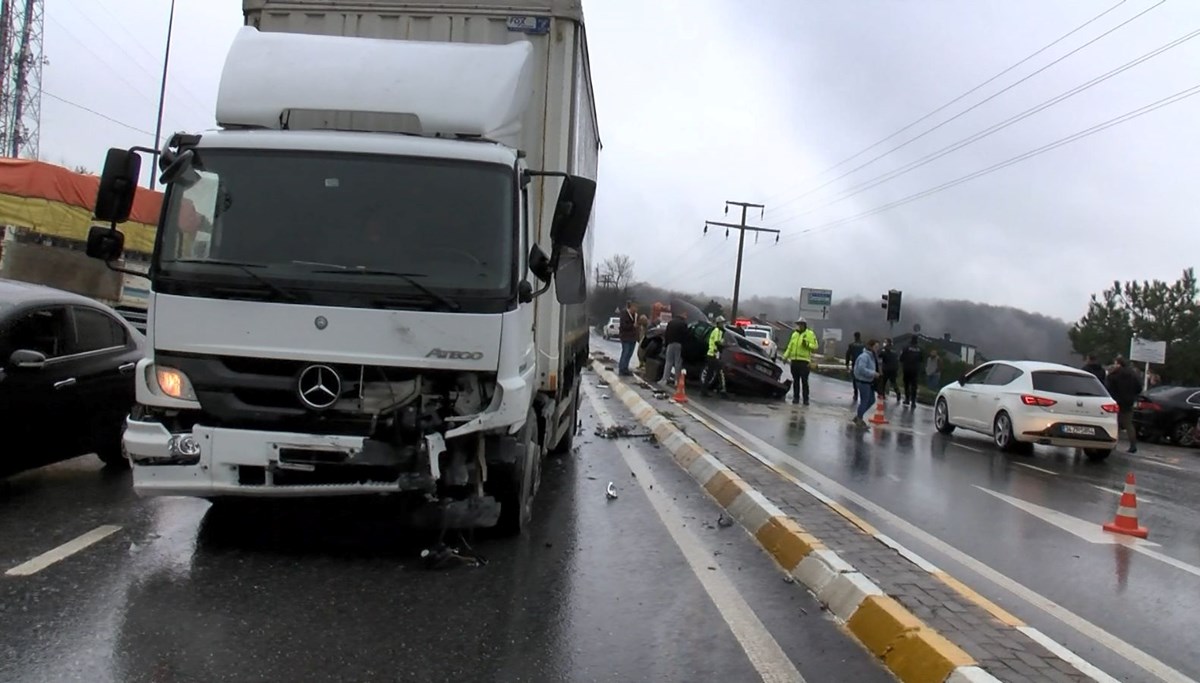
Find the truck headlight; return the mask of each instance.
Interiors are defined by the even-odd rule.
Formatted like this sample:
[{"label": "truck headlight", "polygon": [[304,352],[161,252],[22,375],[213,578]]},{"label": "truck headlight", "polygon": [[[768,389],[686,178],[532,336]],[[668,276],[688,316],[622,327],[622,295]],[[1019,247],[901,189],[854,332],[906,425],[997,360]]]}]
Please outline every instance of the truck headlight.
[{"label": "truck headlight", "polygon": [[195,401],[197,398],[189,378],[181,371],[174,368],[154,364],[147,367],[149,386],[166,396],[177,399]]}]

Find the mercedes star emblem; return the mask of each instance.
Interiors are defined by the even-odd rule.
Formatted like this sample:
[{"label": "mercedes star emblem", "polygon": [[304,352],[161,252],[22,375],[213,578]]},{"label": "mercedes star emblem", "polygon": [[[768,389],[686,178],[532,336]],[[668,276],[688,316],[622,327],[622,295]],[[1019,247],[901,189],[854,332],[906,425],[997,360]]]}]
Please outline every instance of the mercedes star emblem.
[{"label": "mercedes star emblem", "polygon": [[328,325],[328,320],[323,316],[317,316],[314,321],[315,327],[319,330],[324,330]]},{"label": "mercedes star emblem", "polygon": [[335,404],[340,396],[342,388],[340,377],[334,369],[325,365],[310,365],[303,370],[298,377],[297,384],[297,392],[302,403],[312,409],[321,410],[328,408]]}]

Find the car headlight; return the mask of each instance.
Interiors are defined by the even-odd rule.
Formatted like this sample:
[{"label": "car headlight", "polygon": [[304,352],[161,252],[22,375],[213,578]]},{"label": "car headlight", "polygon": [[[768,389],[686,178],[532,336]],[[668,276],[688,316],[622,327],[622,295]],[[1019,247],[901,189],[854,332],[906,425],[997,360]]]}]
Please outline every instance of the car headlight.
[{"label": "car headlight", "polygon": [[189,378],[180,370],[166,366],[152,364],[147,367],[148,378],[147,382],[152,389],[168,397],[183,400],[195,401],[197,398]]}]

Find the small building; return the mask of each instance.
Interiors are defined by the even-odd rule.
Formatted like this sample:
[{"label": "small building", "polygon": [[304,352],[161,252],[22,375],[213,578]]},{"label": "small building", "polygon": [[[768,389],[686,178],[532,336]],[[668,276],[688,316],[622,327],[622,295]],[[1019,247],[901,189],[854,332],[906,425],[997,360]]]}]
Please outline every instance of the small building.
[{"label": "small building", "polygon": [[970,366],[974,366],[987,360],[978,350],[976,346],[962,342],[953,340],[950,333],[946,333],[941,337],[934,337],[918,333],[907,333],[893,337],[893,344],[900,349],[908,346],[911,340],[915,337],[919,346],[923,348],[935,348],[948,357],[954,358]]}]

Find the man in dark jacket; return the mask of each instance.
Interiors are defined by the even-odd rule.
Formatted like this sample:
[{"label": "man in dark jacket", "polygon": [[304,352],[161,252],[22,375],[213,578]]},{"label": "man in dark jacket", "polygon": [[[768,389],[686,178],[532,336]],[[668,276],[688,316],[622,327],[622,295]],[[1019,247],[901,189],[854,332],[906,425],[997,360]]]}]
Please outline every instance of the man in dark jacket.
[{"label": "man in dark jacket", "polygon": [[1119,430],[1124,429],[1130,444],[1128,453],[1137,453],[1137,447],[1136,430],[1133,423],[1133,411],[1138,396],[1141,392],[1141,383],[1139,377],[1128,365],[1128,360],[1119,356],[1116,360],[1116,368],[1107,375],[1107,387],[1110,394],[1119,407],[1118,419],[1119,423]]},{"label": "man in dark jacket", "polygon": [[686,312],[681,311],[669,321],[663,334],[665,346],[665,362],[663,372],[663,380],[669,385],[674,385],[681,373],[683,368],[682,353],[682,345],[686,341],[688,333],[688,323],[686,317]]},{"label": "man in dark jacket", "polygon": [[886,397],[889,384],[893,387],[897,400],[901,399],[898,377],[900,368],[899,357],[890,338],[885,340],[884,344],[878,355],[880,360],[881,370],[881,382],[879,390],[880,397]]},{"label": "man in dark jacket", "polygon": [[626,303],[626,307],[619,315],[619,338],[622,349],[618,367],[618,374],[622,376],[632,376],[629,365],[635,352],[638,339],[637,312],[638,308],[636,303],[631,300]]},{"label": "man in dark jacket", "polygon": [[[854,341],[849,344],[845,359],[846,369],[852,371],[853,365],[859,354],[861,354],[866,347],[861,338],[861,333],[857,331],[853,333]],[[859,383],[851,377],[851,382],[853,390],[853,399],[857,404],[858,398]]]},{"label": "man in dark jacket", "polygon": [[1081,369],[1095,375],[1101,383],[1105,383],[1106,379],[1106,373],[1104,367],[1098,361],[1097,357],[1093,354],[1090,354],[1086,356],[1085,363]]},{"label": "man in dark jacket", "polygon": [[903,375],[904,391],[905,398],[904,405],[915,407],[917,399],[917,389],[923,356],[915,335],[900,355],[899,361]]}]

